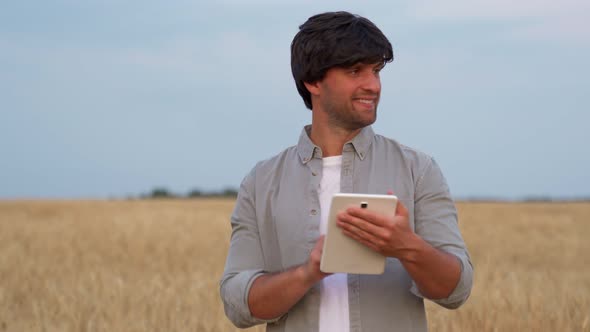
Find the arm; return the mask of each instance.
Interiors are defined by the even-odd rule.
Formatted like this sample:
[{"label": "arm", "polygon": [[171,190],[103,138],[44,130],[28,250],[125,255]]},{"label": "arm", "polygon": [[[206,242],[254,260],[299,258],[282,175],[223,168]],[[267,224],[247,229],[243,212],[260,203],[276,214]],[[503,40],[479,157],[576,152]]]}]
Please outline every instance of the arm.
[{"label": "arm", "polygon": [[319,269],[324,237],[322,236],[316,243],[310,255],[309,259],[306,263],[276,274],[268,274],[258,277],[251,286],[248,298],[248,303],[250,310],[254,316],[263,319],[272,319],[283,315],[304,296],[307,291],[316,283],[328,275]]},{"label": "arm", "polygon": [[398,258],[417,285],[422,294],[431,299],[439,299],[448,297],[457,285],[461,271],[460,263],[455,256],[433,247],[413,232],[410,227],[408,219],[408,211],[399,201],[395,216],[387,216],[379,214],[356,207],[350,208],[338,215],[338,224],[346,235],[360,242],[385,256]]},{"label": "arm", "polygon": [[226,315],[234,325],[240,328],[276,321],[294,305],[307,291],[311,287],[325,276],[319,269],[323,239],[320,239],[312,251],[307,263],[278,273],[268,273],[264,258],[265,254],[262,249],[255,208],[254,181],[255,171],[252,171],[242,182],[234,211],[231,218],[232,234],[224,271],[220,284],[220,293]]},{"label": "arm", "polygon": [[236,327],[245,328],[260,324],[269,322],[252,316],[248,306],[248,295],[254,281],[265,273],[264,255],[262,250],[256,216],[254,188],[255,178],[255,169],[242,181],[231,220],[232,233],[224,270],[220,283],[220,295],[223,303],[226,316]]},{"label": "arm", "polygon": [[[444,176],[434,159],[428,157],[428,161],[416,184],[414,213],[415,233],[436,249],[454,256],[460,264],[460,277],[456,286],[448,297],[433,301],[446,308],[455,309],[462,305],[470,295],[473,283],[473,268],[467,248],[459,229],[457,211]],[[422,296],[418,288],[413,287],[412,292],[418,296]]]},{"label": "arm", "polygon": [[408,212],[400,201],[395,217],[382,216],[360,209],[351,209],[339,215],[339,225],[348,236],[387,256],[399,259],[414,281],[413,294],[432,299],[439,304],[448,308],[456,308],[466,301],[471,291],[473,275],[473,270],[467,250],[458,228],[456,210],[444,178],[434,160],[429,159],[416,182],[414,214],[415,232],[409,227]]},{"label": "arm", "polygon": [[433,247],[417,235],[415,235],[412,250],[408,251],[405,256],[400,260],[414,281],[421,293],[427,298],[437,300],[449,297],[458,284],[461,274],[461,262],[453,255]]}]

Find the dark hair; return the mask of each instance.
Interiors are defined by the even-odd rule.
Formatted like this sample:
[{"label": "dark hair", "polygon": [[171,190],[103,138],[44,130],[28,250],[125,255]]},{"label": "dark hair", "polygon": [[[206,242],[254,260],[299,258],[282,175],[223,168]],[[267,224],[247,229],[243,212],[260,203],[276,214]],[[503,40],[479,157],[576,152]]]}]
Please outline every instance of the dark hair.
[{"label": "dark hair", "polygon": [[360,62],[367,64],[382,62],[387,63],[393,61],[393,52],[391,44],[382,32],[370,21],[363,17],[346,12],[345,11],[323,13],[310,17],[305,23],[301,25],[291,44],[291,69],[299,93],[303,99],[307,108],[311,109],[311,95],[305,86],[304,82],[312,83],[323,79],[327,70],[333,67],[348,67]]}]

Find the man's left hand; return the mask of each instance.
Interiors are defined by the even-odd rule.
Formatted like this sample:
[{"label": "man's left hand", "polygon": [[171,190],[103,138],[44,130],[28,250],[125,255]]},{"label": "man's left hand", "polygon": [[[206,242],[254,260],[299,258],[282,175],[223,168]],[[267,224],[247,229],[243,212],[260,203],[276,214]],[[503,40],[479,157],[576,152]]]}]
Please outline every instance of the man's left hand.
[{"label": "man's left hand", "polygon": [[351,207],[342,212],[337,215],[337,225],[342,229],[344,234],[350,237],[385,256],[400,258],[411,251],[412,245],[415,241],[417,236],[412,230],[409,224],[408,211],[404,205],[398,201],[395,215],[386,215],[360,208],[361,207]]}]

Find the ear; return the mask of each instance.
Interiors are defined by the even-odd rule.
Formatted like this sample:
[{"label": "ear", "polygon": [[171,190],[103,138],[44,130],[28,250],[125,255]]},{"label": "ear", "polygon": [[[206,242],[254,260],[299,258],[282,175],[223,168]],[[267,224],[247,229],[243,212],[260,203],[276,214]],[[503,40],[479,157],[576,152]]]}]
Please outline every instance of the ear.
[{"label": "ear", "polygon": [[315,82],[304,82],[304,84],[307,89],[310,93],[311,95],[315,95],[316,96],[320,94],[319,80]]}]

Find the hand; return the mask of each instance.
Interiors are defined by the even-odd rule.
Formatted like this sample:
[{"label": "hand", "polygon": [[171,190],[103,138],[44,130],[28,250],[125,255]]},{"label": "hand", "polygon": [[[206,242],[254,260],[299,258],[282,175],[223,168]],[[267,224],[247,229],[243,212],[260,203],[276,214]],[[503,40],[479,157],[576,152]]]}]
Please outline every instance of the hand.
[{"label": "hand", "polygon": [[401,258],[409,251],[412,244],[417,236],[410,227],[409,222],[408,211],[401,201],[398,201],[395,216],[389,216],[357,207],[351,207],[337,215],[337,225],[342,228],[344,234],[352,238],[377,252],[385,256],[392,257]]},{"label": "hand", "polygon": [[321,258],[323,250],[323,245],[325,237],[323,234],[318,240],[315,245],[310,254],[308,261],[302,266],[304,275],[304,280],[311,285],[312,285],[326,277],[330,275],[330,273],[325,273],[320,270]]},{"label": "hand", "polygon": [[319,270],[323,246],[324,238],[323,236],[319,238],[311,252],[308,261],[281,272],[264,274],[255,279],[253,282],[248,295],[248,306],[253,316],[262,319],[273,319],[281,316],[288,312],[317,282],[329,275]]}]

